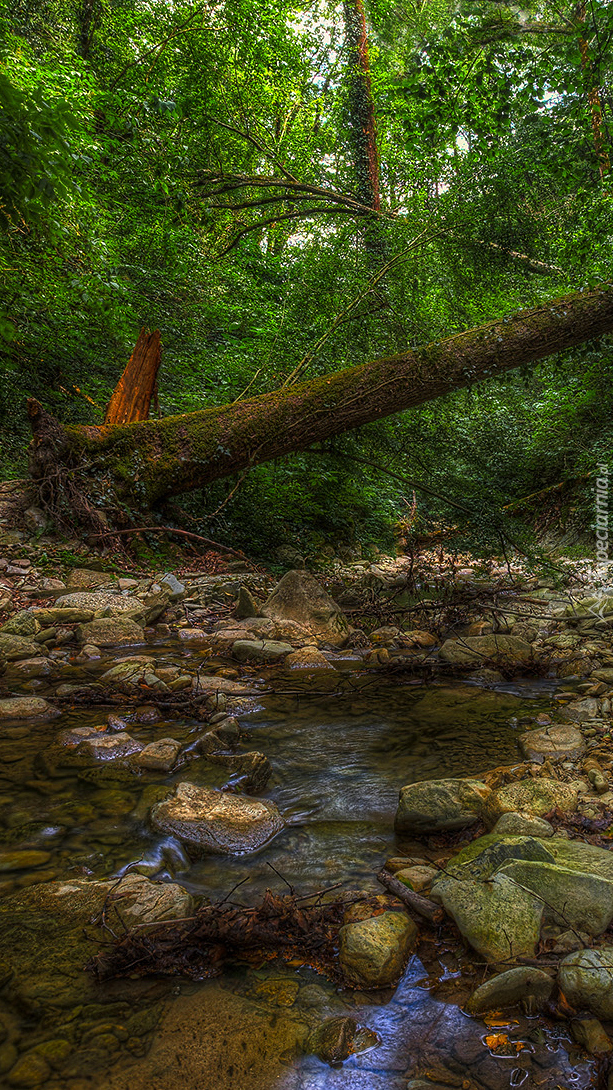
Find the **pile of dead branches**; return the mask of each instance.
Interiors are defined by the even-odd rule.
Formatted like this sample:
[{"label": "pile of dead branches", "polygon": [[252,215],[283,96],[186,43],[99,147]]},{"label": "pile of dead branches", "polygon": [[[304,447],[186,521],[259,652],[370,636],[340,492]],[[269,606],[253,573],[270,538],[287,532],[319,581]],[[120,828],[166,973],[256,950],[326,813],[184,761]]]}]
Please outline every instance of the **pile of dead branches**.
[{"label": "pile of dead branches", "polygon": [[280,957],[286,961],[295,961],[316,969],[342,985],[345,981],[337,958],[338,936],[349,904],[362,903],[373,910],[365,915],[382,911],[381,905],[359,894],[331,899],[323,893],[299,897],[293,892],[281,896],[268,889],[260,903],[253,907],[236,904],[228,900],[201,906],[192,917],[126,929],[120,915],[121,891],[109,895],[98,921],[106,935],[102,950],[85,967],[101,980],[138,975],[179,975],[198,980],[222,974],[225,963],[232,960],[264,960]]}]

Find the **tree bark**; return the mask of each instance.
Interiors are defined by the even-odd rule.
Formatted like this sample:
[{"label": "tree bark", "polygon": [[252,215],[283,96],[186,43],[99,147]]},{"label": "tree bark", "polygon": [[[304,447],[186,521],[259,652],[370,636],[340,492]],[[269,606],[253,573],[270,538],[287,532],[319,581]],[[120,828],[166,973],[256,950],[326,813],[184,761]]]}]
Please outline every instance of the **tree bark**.
[{"label": "tree bark", "polygon": [[133,352],[108,404],[105,416],[105,425],[120,425],[148,419],[152,400],[157,403],[157,380],[161,359],[160,332],[157,330],[149,334],[143,327]]},{"label": "tree bark", "polygon": [[[379,214],[381,207],[379,162],[374,104],[371,81],[368,40],[364,0],[344,0],[344,19],[349,71],[348,80],[349,125],[358,198],[361,203]],[[366,253],[371,261],[383,263],[387,255],[385,226],[376,216],[366,218],[362,225],[363,237]]]},{"label": "tree bark", "polygon": [[344,15],[346,39],[348,50],[350,121],[358,197],[361,202],[376,211],[380,208],[379,168],[374,107],[372,93],[365,11],[363,0],[344,0]]},{"label": "tree bark", "polygon": [[[600,177],[603,182],[610,171],[610,159],[605,135],[603,129],[603,116],[599,82],[597,72],[591,59],[588,40],[582,31],[579,38],[579,47],[587,100],[590,115],[594,145]],[[586,19],[586,3],[581,1],[577,13],[578,22],[585,25]]]},{"label": "tree bark", "polygon": [[133,509],[145,510],[168,497],[202,487],[263,462],[306,449],[317,443],[480,381],[536,361],[613,330],[613,284],[570,295],[415,350],[410,350],[239,402],[183,415],[119,426],[62,426],[33,401],[29,408],[34,437],[31,447],[31,474],[42,488],[55,480],[62,487],[58,473],[63,467],[72,488],[77,481],[90,504],[108,509],[116,501]]}]

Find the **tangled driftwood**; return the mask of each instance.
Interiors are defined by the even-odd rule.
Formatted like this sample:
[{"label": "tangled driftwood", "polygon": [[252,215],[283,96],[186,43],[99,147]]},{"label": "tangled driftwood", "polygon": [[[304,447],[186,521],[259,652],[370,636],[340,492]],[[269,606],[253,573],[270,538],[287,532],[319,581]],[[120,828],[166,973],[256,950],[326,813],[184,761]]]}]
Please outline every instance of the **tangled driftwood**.
[{"label": "tangled driftwood", "polygon": [[[196,980],[220,974],[228,960],[280,957],[287,961],[295,960],[319,970],[338,983],[347,983],[337,957],[339,929],[343,926],[348,905],[360,903],[367,909],[365,915],[376,915],[384,910],[374,894],[371,899],[359,893],[330,899],[328,890],[301,898],[293,892],[280,896],[268,889],[259,904],[252,907],[235,904],[229,900],[201,906],[192,917],[125,929],[120,914],[121,891],[108,896],[99,919],[109,938],[86,967],[100,979],[150,974],[181,975]],[[124,933],[116,934],[117,920]]]}]

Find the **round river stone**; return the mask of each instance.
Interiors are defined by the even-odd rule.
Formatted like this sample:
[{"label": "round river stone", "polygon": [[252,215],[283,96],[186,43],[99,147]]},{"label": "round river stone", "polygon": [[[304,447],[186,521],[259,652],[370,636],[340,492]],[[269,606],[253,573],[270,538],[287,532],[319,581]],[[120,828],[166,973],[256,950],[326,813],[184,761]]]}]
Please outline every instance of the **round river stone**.
[{"label": "round river stone", "polygon": [[216,789],[200,787],[194,784],[182,782],[177,785],[175,795],[156,804],[151,811],[151,821],[155,829],[171,834],[208,852],[219,854],[246,854],[257,850],[279,833],[284,826],[284,821],[275,804],[267,800],[239,796]]}]

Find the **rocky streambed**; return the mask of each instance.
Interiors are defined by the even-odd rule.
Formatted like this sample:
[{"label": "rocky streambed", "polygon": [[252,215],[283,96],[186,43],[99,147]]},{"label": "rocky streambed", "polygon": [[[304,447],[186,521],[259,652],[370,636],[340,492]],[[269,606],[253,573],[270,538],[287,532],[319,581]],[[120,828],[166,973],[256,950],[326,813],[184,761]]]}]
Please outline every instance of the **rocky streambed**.
[{"label": "rocky streambed", "polygon": [[[595,586],[538,587],[518,574],[497,605],[443,632],[428,624],[428,611],[398,607],[406,564],[392,560],[346,571],[345,603],[364,582],[392,599],[399,624],[353,626],[342,608],[308,572],[290,571],[281,581],[249,570],[124,578],[84,567],[45,575],[16,548],[0,562],[0,686],[0,947],[0,1077],[11,1087],[172,1087],[405,1088],[591,1085],[606,1077],[613,1019],[613,867],[608,841],[611,812],[612,601]],[[270,887],[275,893],[347,898],[335,945],[342,988],[303,963],[227,958],[221,978],[197,981],[157,975],[100,981],[82,968],[98,951],[128,930],[191,917],[200,905],[229,898],[250,906]],[[381,868],[400,884],[400,899],[375,878]],[[478,572],[453,577],[479,588]]]}]

